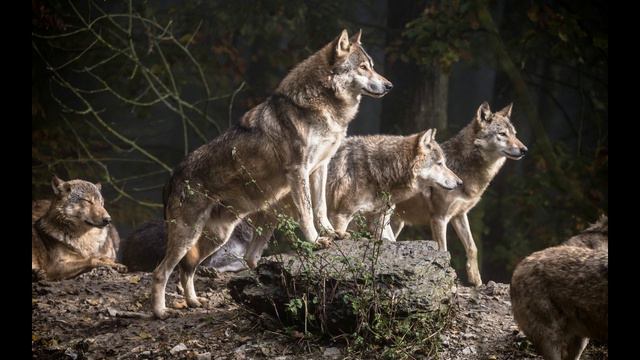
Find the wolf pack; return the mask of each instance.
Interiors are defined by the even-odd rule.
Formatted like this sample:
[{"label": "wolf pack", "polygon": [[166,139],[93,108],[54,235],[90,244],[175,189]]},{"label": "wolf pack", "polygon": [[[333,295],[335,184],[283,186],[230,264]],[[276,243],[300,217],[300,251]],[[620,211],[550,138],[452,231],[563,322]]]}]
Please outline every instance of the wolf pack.
[{"label": "wolf pack", "polygon": [[[494,113],[486,101],[480,105],[469,123],[449,139],[441,143],[436,140],[436,128],[405,136],[391,135],[347,136],[348,125],[357,114],[362,95],[380,99],[392,89],[392,83],[374,70],[374,63],[361,44],[361,30],[351,37],[344,29],[339,36],[293,68],[266,100],[245,113],[238,122],[216,138],[187,155],[174,170],[163,192],[164,220],[151,221],[138,229],[122,244],[101,196],[101,185],[82,180],[65,181],[52,177],[53,199],[32,201],[32,281],[52,281],[72,278],[98,267],[110,267],[117,271],[153,271],[151,289],[152,311],[157,319],[165,319],[178,310],[166,308],[165,293],[169,277],[177,266],[182,290],[188,307],[202,306],[193,283],[198,266],[212,266],[223,272],[256,267],[274,232],[280,213],[296,221],[305,240],[322,248],[349,237],[356,216],[363,216],[370,231],[385,241],[396,241],[405,226],[428,225],[440,251],[447,251],[447,226],[450,221],[466,252],[466,279],[473,287],[482,285],[477,251],[467,214],[478,202],[507,159],[521,160],[529,150],[519,139],[511,119],[512,103]],[[513,273],[510,292],[514,317],[518,325],[545,359],[579,359],[590,338],[608,341],[608,219],[604,215],[594,225],[560,245],[533,253],[518,264]]]}]

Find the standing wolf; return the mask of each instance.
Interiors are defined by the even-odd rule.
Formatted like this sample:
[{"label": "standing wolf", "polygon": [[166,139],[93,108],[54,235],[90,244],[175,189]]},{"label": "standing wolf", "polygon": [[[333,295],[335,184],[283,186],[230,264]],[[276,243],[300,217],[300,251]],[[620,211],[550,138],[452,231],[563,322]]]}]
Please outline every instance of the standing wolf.
[{"label": "standing wolf", "polygon": [[423,192],[406,201],[398,203],[392,223],[397,238],[405,223],[413,226],[430,224],[433,238],[437,242],[442,251],[447,251],[446,234],[447,223],[451,221],[456,232],[464,246],[467,258],[466,268],[469,282],[476,286],[482,285],[477,259],[477,251],[469,225],[467,214],[478,202],[491,181],[503,165],[506,158],[519,160],[526,154],[527,148],[516,136],[516,131],[510,120],[512,104],[495,113],[491,112],[488,103],[484,102],[478,109],[475,118],[455,136],[441,145],[449,166],[463,181],[463,186],[451,191],[435,187],[426,188]]},{"label": "standing wolf", "polygon": [[518,264],[512,276],[510,292],[514,317],[518,325],[546,360],[578,360],[591,338],[608,341],[608,219],[603,217],[594,225],[580,234],[573,237],[561,245],[533,253]]},{"label": "standing wolf", "polygon": [[328,237],[319,238],[316,224],[323,235],[332,235],[334,231],[326,216],[325,187],[327,176],[327,164],[345,136],[348,124],[356,115],[362,94],[380,98],[391,89],[392,84],[374,71],[372,60],[360,44],[361,31],[350,39],[344,29],[340,36],[298,65],[284,78],[275,91],[267,100],[248,111],[237,124],[217,138],[190,153],[175,170],[166,190],[165,217],[167,224],[167,250],[164,258],[154,272],[152,287],[153,311],[157,318],[166,318],[165,290],[168,277],[176,265],[180,263],[180,275],[188,306],[200,306],[193,284],[193,275],[200,262],[224,244],[239,221],[247,215],[265,208],[290,192],[296,208],[300,215],[302,232],[308,241],[327,244]]},{"label": "standing wolf", "polygon": [[[396,203],[407,199],[420,192],[423,187],[435,186],[450,190],[463,183],[446,165],[442,149],[435,140],[436,129],[431,129],[424,132],[407,136],[389,136],[385,135],[357,136],[346,138],[330,162],[329,167],[327,189],[327,201],[328,215],[338,234],[342,237],[346,236],[347,227],[355,215],[360,212],[374,221],[369,221],[371,233],[379,231],[374,226],[379,223],[383,229],[388,224],[390,212]],[[255,237],[249,245],[245,258],[248,267],[255,268],[265,246],[273,231],[264,231]],[[272,213],[263,212],[254,218],[254,222],[265,228],[269,229],[275,220]],[[394,236],[383,231],[382,238],[394,241]],[[290,209],[289,198],[282,200],[284,209]]]},{"label": "standing wolf", "polygon": [[37,279],[58,280],[72,278],[99,266],[112,267],[119,271],[127,271],[125,266],[114,262],[120,239],[115,228],[111,223],[111,218],[104,208],[104,201],[100,193],[101,185],[81,180],[73,180],[65,182],[54,176],[51,183],[56,197],[52,201],[40,200],[32,202],[32,272]]}]

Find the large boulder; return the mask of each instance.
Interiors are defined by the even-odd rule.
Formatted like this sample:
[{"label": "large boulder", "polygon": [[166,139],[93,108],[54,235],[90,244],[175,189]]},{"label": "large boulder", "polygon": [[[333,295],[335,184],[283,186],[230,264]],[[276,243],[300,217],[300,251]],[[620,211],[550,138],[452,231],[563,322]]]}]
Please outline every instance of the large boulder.
[{"label": "large boulder", "polygon": [[313,252],[298,251],[297,254],[279,255],[263,258],[255,271],[243,271],[228,283],[231,295],[237,301],[259,313],[266,312],[278,318],[285,323],[315,328],[330,334],[351,333],[363,320],[363,308],[368,309],[372,305],[388,308],[398,318],[414,315],[425,315],[429,317],[447,312],[457,291],[455,270],[450,267],[450,256],[448,252],[437,251],[437,243],[430,241],[411,241],[393,242],[362,239],[337,241],[329,248]]}]

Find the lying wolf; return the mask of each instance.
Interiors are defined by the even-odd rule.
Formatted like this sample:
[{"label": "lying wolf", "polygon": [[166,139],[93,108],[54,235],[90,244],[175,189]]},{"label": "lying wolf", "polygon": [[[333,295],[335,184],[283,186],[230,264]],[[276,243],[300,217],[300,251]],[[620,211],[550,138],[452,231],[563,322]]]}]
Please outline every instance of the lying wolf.
[{"label": "lying wolf", "polygon": [[[166,251],[166,231],[164,221],[160,220],[152,220],[143,224],[132,232],[128,237],[123,240],[117,257],[121,263],[128,267],[129,271],[139,271],[150,272],[154,270],[162,259]],[[200,266],[213,267],[219,272],[233,272],[246,269],[243,258],[252,236],[253,229],[245,222],[240,222],[234,230],[228,242],[212,255],[202,262]]]},{"label": "lying wolf", "polygon": [[187,304],[192,307],[201,306],[194,289],[193,276],[199,263],[226,243],[238,222],[246,216],[269,206],[290,193],[299,216],[301,228],[307,241],[328,245],[329,237],[319,238],[316,224],[324,235],[332,235],[334,231],[326,215],[325,189],[328,163],[345,136],[348,125],[356,115],[362,94],[380,98],[391,89],[392,84],[373,69],[373,62],[360,43],[361,32],[350,39],[345,29],[341,35],[298,65],[284,78],[275,91],[267,100],[248,111],[237,124],[215,139],[192,152],[176,167],[166,189],[165,216],[167,223],[167,254],[153,273],[152,302],[154,316],[162,319],[168,316],[165,304],[165,290],[168,277],[178,263]]},{"label": "lying wolf", "polygon": [[69,279],[100,266],[111,267],[123,273],[127,270],[125,266],[114,262],[119,244],[119,237],[108,213],[104,208],[104,201],[100,193],[101,185],[81,180],[73,180],[65,182],[54,176],[52,182],[55,197],[52,201],[40,200],[32,202],[32,273],[35,279],[56,280]]},{"label": "lying wolf", "polygon": [[447,251],[446,230],[447,225],[450,220],[454,229],[464,246],[467,258],[466,268],[469,282],[477,286],[482,284],[477,258],[477,249],[470,228],[467,214],[480,200],[482,195],[507,158],[519,160],[526,154],[527,148],[516,136],[516,131],[510,120],[512,104],[493,114],[485,101],[478,109],[474,120],[453,137],[441,144],[450,167],[464,182],[463,186],[451,191],[435,187],[426,187],[424,191],[405,201],[398,203],[392,222],[396,238],[405,224],[414,225],[425,225],[430,224],[433,238],[438,243],[441,250]]},{"label": "lying wolf", "polygon": [[511,282],[511,298],[514,317],[520,328],[532,342],[540,354],[547,360],[579,359],[590,338],[608,341],[608,220],[605,216],[598,223],[559,246],[549,248],[534,253],[519,263],[514,271]]},{"label": "lying wolf", "polygon": [[[463,183],[446,165],[442,149],[435,140],[436,129],[431,129],[421,133],[408,136],[390,136],[380,135],[347,137],[330,162],[327,187],[327,206],[330,220],[341,237],[346,235],[347,227],[358,212],[370,218],[370,225],[377,225],[373,219],[379,220],[381,230],[389,221],[389,217],[395,203],[405,200],[429,186],[436,186],[449,191]],[[250,244],[245,259],[249,267],[255,267],[272,233],[263,230]],[[394,241],[394,235],[382,232],[382,238]],[[370,230],[375,237],[378,228],[370,226]],[[265,228],[264,224],[254,218],[254,222]],[[270,218],[271,224],[276,220]]]}]

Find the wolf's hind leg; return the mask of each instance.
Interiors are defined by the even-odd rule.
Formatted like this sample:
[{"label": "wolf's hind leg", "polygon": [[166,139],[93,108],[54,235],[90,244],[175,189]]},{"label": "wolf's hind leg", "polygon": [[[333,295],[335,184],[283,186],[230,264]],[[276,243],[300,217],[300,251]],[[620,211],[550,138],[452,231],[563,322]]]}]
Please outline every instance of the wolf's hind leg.
[{"label": "wolf's hind leg", "polygon": [[172,219],[169,215],[167,226],[167,244],[165,257],[163,259],[153,272],[152,283],[152,309],[154,314],[157,318],[164,319],[168,317],[166,306],[165,297],[166,286],[169,276],[175,267],[185,255],[193,246],[201,235],[204,224],[204,220],[208,213],[207,211],[202,211],[194,221],[184,221],[191,218],[184,215],[177,219]]},{"label": "wolf's hind leg", "polygon": [[194,275],[199,264],[221,247],[228,241],[235,227],[240,220],[236,215],[226,210],[221,210],[220,213],[213,215],[207,222],[205,229],[195,245],[187,252],[180,262],[180,278],[187,304],[191,307],[200,307],[202,305],[196,294],[194,283]]}]

